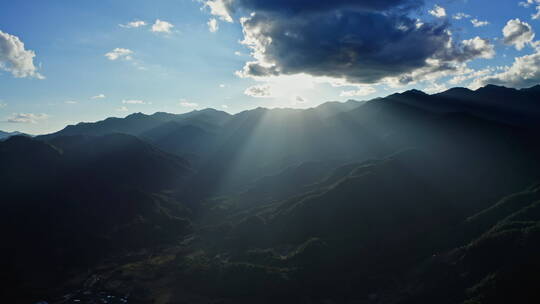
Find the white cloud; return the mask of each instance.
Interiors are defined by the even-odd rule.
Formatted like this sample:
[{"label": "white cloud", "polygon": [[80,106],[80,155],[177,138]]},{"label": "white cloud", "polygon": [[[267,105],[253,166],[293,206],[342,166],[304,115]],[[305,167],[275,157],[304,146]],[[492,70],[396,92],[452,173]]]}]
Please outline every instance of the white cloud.
[{"label": "white cloud", "polygon": [[431,85],[425,88],[424,91],[429,94],[434,94],[442,92],[447,90],[449,89],[445,86],[447,85],[436,83],[437,82],[432,82]]},{"label": "white cloud", "polygon": [[470,18],[471,16],[465,13],[461,12],[459,13],[458,13],[454,15],[453,14],[453,19],[457,20],[466,19]]},{"label": "white cloud", "polygon": [[486,26],[490,24],[488,21],[482,21],[475,18],[471,20],[471,24],[472,23],[474,27],[481,27]]},{"label": "white cloud", "polygon": [[181,99],[179,104],[183,107],[190,107],[192,108],[200,106],[197,103],[193,102],[189,102],[189,101],[185,99]]},{"label": "white cloud", "polygon": [[0,103],[0,109],[6,107],[7,105],[7,104],[2,102],[1,100]]},{"label": "white cloud", "polygon": [[97,94],[99,95],[92,96],[91,99],[103,99],[107,97],[103,94]]},{"label": "white cloud", "polygon": [[219,25],[217,19],[213,18],[209,20],[207,24],[210,32],[214,33],[218,31],[219,29]]},{"label": "white cloud", "polygon": [[21,113],[14,113],[8,118],[7,122],[14,123],[23,123],[30,124],[28,123],[34,124],[38,122],[39,121],[47,119],[49,116],[46,114]]},{"label": "white cloud", "polygon": [[220,108],[227,109],[229,108],[228,105],[224,105],[226,104],[220,106],[222,107]]},{"label": "white cloud", "polygon": [[113,51],[109,52],[104,55],[106,57],[110,60],[112,61],[120,59],[123,60],[128,60],[128,61],[133,59],[132,54],[135,53],[131,50],[124,48],[115,48]]},{"label": "white cloud", "polygon": [[268,98],[272,97],[272,95],[270,91],[270,86],[268,85],[256,85],[254,86],[248,87],[244,92],[245,95],[257,98]]},{"label": "white cloud", "polygon": [[491,59],[496,55],[494,45],[489,42],[488,40],[481,38],[477,36],[477,37],[467,40],[462,41],[464,48],[469,52],[475,54],[475,58]]},{"label": "white cloud", "polygon": [[237,56],[243,56],[243,54],[241,52],[237,51],[236,51],[233,53]]},{"label": "white cloud", "polygon": [[129,111],[127,107],[125,106],[123,106],[119,108],[118,107],[117,111],[122,112],[127,112]]},{"label": "white cloud", "polygon": [[540,17],[540,0],[528,0],[526,1],[519,2],[519,4],[520,6],[528,8],[529,7],[534,6],[537,12],[531,15],[532,19],[539,19]]},{"label": "white cloud", "polygon": [[537,11],[535,14],[531,15],[532,19],[539,19],[540,17],[540,5],[536,7],[536,11]]},{"label": "white cloud", "polygon": [[145,101],[141,100],[123,100],[122,103],[125,104],[146,104]]},{"label": "white cloud", "polygon": [[526,0],[528,1],[523,1],[519,2],[519,6],[525,7],[527,8],[531,6],[531,5],[535,3],[535,0]]},{"label": "white cloud", "polygon": [[11,73],[14,77],[19,78],[31,77],[39,79],[44,79],[45,77],[39,73],[33,61],[35,56],[35,52],[31,50],[26,50],[23,42],[16,36],[4,32],[0,30],[0,69]]},{"label": "white cloud", "polygon": [[69,101],[65,101],[65,104],[76,104],[79,102],[72,100],[67,100]]},{"label": "white cloud", "polygon": [[461,84],[466,81],[472,79],[477,79],[477,78],[486,76],[493,72],[491,68],[487,68],[485,69],[479,70],[467,69],[461,73],[460,73],[452,78],[448,81],[451,84],[455,86],[456,85]]},{"label": "white cloud", "polygon": [[136,28],[145,26],[148,24],[144,21],[138,20],[130,22],[129,22],[126,24],[119,24],[120,27],[127,28]]},{"label": "white cloud", "polygon": [[152,26],[151,31],[153,32],[170,33],[174,25],[166,21],[164,21],[159,19],[158,18]]},{"label": "white cloud", "polygon": [[209,8],[212,15],[217,16],[222,20],[228,22],[233,22],[232,16],[230,14],[224,2],[226,0],[209,0],[205,2],[205,6]]},{"label": "white cloud", "polygon": [[531,27],[527,22],[523,22],[519,19],[513,19],[508,21],[506,25],[503,29],[504,43],[508,45],[514,45],[517,50],[522,50],[527,44],[531,43],[534,38],[535,34]]},{"label": "white cloud", "polygon": [[477,79],[473,85],[477,87],[490,84],[504,85],[514,87],[529,87],[540,83],[540,49],[536,49],[533,54],[515,58],[512,66],[503,68],[503,72]]},{"label": "white cloud", "polygon": [[220,84],[219,86],[220,88],[224,88],[227,86],[224,84]]},{"label": "white cloud", "polygon": [[447,16],[446,10],[445,8],[438,5],[435,5],[433,9],[428,11],[428,13],[438,18],[442,18]]},{"label": "white cloud", "polygon": [[342,97],[349,97],[362,96],[366,96],[372,94],[376,92],[376,89],[370,86],[362,86],[364,87],[360,87],[356,90],[342,91],[340,95]]}]

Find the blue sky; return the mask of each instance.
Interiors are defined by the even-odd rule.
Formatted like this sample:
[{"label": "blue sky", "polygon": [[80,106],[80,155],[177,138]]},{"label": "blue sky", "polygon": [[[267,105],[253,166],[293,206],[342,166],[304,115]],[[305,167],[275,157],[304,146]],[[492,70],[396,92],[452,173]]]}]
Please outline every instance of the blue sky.
[{"label": "blue sky", "polygon": [[[264,36],[251,36],[258,40],[245,44],[240,42],[257,31],[260,22],[249,28],[239,18],[254,19],[250,14],[278,16],[270,24],[273,28],[286,28],[291,20],[313,20],[301,14],[284,17],[282,8],[265,8],[253,1],[240,1],[224,11],[212,10],[212,4],[219,5],[222,0],[104,0],[100,1],[38,0],[26,1],[4,1],[0,5],[0,60],[0,130],[10,131],[17,130],[37,134],[52,132],[79,121],[96,121],[112,116],[122,117],[134,112],[152,113],[158,111],[177,113],[210,107],[234,113],[258,107],[312,107],[329,100],[368,99],[412,88],[436,92],[455,86],[473,87],[488,83],[519,87],[540,81],[538,69],[528,70],[514,63],[515,59],[528,56],[522,65],[536,64],[537,45],[533,33],[537,31],[540,20],[533,19],[540,2],[518,4],[519,0],[488,1],[482,0],[427,1],[407,12],[408,20],[419,19],[417,24],[443,24],[456,46],[448,62],[460,67],[450,71],[426,72],[413,64],[396,73],[375,77],[361,72],[341,71],[332,74],[292,63],[283,51],[290,47],[291,55],[304,50],[295,45],[279,44],[275,31]],[[263,66],[275,60],[271,74],[239,73],[249,61]],[[321,33],[316,45],[305,39],[303,47],[316,50],[331,34],[318,25],[305,36]],[[255,48],[269,36],[280,49],[260,51]],[[13,49],[15,38],[24,44],[24,49]],[[27,60],[21,63],[14,52],[21,52]],[[218,28],[211,31],[208,22],[213,19]],[[503,31],[513,19],[513,27],[508,27],[506,40]],[[290,32],[297,30],[302,34],[306,27],[294,28]],[[460,20],[455,18],[458,13],[466,14]],[[406,75],[407,81],[396,83]],[[333,56],[324,55],[321,61]],[[337,11],[344,8],[331,7]]]}]

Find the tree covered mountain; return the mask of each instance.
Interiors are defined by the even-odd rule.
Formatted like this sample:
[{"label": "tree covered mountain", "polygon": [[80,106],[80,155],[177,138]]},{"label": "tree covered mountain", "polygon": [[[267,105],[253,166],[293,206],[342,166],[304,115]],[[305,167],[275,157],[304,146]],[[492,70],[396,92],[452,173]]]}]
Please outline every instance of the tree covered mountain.
[{"label": "tree covered mountain", "polygon": [[112,134],[99,137],[59,137],[49,143],[21,136],[12,137],[0,145],[0,183],[2,187],[2,198],[0,220],[3,228],[1,232],[2,239],[9,249],[1,252],[2,278],[13,283],[2,286],[3,294],[22,293],[28,296],[56,290],[76,271],[82,271],[109,256],[132,250],[158,245],[163,242],[177,239],[191,230],[189,209],[180,203],[175,195],[164,191],[175,189],[189,173],[191,169],[185,161],[175,156],[162,152],[133,136],[118,134]]},{"label": "tree covered mountain", "polygon": [[70,294],[70,300],[95,301],[98,294],[129,295],[130,303],[330,303],[490,303],[525,302],[539,298],[534,286],[538,270],[537,209],[540,174],[540,145],[538,138],[540,115],[540,90],[536,87],[520,90],[489,86],[473,91],[459,87],[433,96],[414,90],[364,102],[328,103],[308,110],[259,108],[232,115],[211,109],[182,114],[134,114],[122,119],[116,118],[70,126],[59,132],[35,138],[13,137],[0,144],[0,182],[3,186],[3,241],[12,249],[3,253],[5,275],[12,282],[4,286],[6,294],[24,303]]}]

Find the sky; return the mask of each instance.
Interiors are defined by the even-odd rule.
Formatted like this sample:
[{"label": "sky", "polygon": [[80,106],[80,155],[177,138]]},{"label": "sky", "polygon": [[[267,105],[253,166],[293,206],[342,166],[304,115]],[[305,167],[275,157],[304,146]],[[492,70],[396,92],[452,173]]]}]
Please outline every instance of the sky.
[{"label": "sky", "polygon": [[476,88],[489,84],[520,88],[540,84],[540,45],[535,37],[540,21],[540,0],[295,0],[111,0],[89,1],[56,0],[4,1],[0,4],[0,130],[42,134],[57,131],[69,124],[101,120],[110,117],[123,117],[136,112],[150,113],[159,112],[182,113],[210,107],[233,113],[258,107],[310,108],[327,101],[365,100],[415,88],[434,94],[456,86]]}]

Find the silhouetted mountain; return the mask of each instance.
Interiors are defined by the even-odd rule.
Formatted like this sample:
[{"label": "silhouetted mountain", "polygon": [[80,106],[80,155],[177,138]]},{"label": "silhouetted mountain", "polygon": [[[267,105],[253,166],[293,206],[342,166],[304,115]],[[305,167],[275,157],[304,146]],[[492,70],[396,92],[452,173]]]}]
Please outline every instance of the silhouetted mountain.
[{"label": "silhouetted mountain", "polygon": [[[135,137],[118,134],[112,134],[101,137],[59,137],[48,143],[21,136],[12,137],[0,145],[0,182],[3,186],[0,221],[2,225],[2,240],[11,249],[2,251],[1,258],[3,272],[2,277],[18,284],[17,288],[28,289],[24,292],[31,299],[33,294],[48,293],[61,286],[67,276],[77,270],[81,271],[112,254],[152,246],[178,238],[190,230],[190,211],[173,196],[163,191],[179,188],[190,172],[189,165],[180,158],[160,151]],[[5,290],[4,294],[18,292],[22,290]]]},{"label": "silhouetted mountain", "polygon": [[345,102],[327,102],[320,105],[307,111],[312,111],[317,113],[317,115],[323,118],[327,118],[338,114],[343,112],[347,112],[352,110],[358,107],[364,103],[362,102],[353,100],[349,100]]},{"label": "silhouetted mountain", "polygon": [[104,294],[130,295],[130,303],[152,303],[156,301],[198,303],[468,303],[535,302],[540,298],[534,286],[538,269],[538,185],[540,178],[540,143],[537,139],[540,119],[540,86],[518,90],[489,85],[475,91],[459,87],[432,96],[415,90],[363,102],[327,103],[313,109],[255,109],[232,115],[210,109],[178,115],[161,113],[152,115],[134,114],[122,119],[110,119],[90,124],[80,124],[37,139],[13,137],[0,144],[0,182],[3,186],[3,241],[10,246],[1,259],[12,284],[6,285],[12,293],[22,291],[32,300],[42,296],[72,294],[72,299],[98,301],[91,297]]},{"label": "silhouetted mountain", "polygon": [[413,292],[403,303],[427,303],[435,300],[439,303],[507,303],[511,302],[534,303],[540,301],[540,295],[535,287],[538,280],[538,272],[540,265],[538,260],[540,235],[540,215],[539,210],[540,188],[536,185],[525,190],[506,197],[494,205],[467,219],[462,228],[468,231],[467,237],[462,239],[457,248],[450,248],[429,259],[417,272],[410,275],[407,288]]},{"label": "silhouetted mountain", "polygon": [[464,113],[481,118],[519,126],[534,126],[538,127],[539,123],[537,119],[540,114],[540,102],[538,102],[540,95],[537,88],[524,89],[520,90],[493,85],[489,85],[474,91],[464,88],[454,88],[438,94],[430,95],[415,90],[389,96],[386,98],[394,102],[398,102],[417,107],[429,111],[441,113]]},{"label": "silhouetted mountain", "polygon": [[192,125],[200,127],[207,126],[211,128],[218,127],[225,122],[230,115],[225,112],[219,111],[212,109],[204,109],[206,110],[194,111],[183,114],[171,114],[160,112],[150,115],[139,113],[132,114],[124,118],[110,118],[94,123],[80,123],[76,125],[71,125],[58,132],[38,137],[42,139],[48,139],[60,136],[83,135],[102,135],[114,133],[122,133],[132,135],[140,135],[145,132],[157,127],[165,123],[171,122],[175,122],[187,125]]},{"label": "silhouetted mountain", "polygon": [[5,140],[13,136],[29,136],[29,135],[16,131],[12,132],[8,132],[0,131],[0,141]]},{"label": "silhouetted mountain", "polygon": [[204,151],[205,151],[211,148],[211,144],[216,140],[216,127],[207,124],[207,126],[200,127],[195,124],[186,124],[185,121],[180,122],[174,121],[170,121],[142,133],[140,137],[168,152],[192,158]]}]

